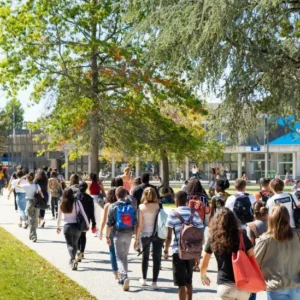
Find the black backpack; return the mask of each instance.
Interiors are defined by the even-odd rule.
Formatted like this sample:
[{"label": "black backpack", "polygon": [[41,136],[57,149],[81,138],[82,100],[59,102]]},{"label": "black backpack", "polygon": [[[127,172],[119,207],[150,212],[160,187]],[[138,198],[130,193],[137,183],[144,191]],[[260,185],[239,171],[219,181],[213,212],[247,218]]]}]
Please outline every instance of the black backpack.
[{"label": "black backpack", "polygon": [[245,224],[253,221],[254,219],[252,213],[252,211],[251,202],[249,198],[249,194],[243,194],[241,195],[236,195],[236,199],[234,205],[233,211],[238,219],[240,220],[243,225],[245,225]]}]

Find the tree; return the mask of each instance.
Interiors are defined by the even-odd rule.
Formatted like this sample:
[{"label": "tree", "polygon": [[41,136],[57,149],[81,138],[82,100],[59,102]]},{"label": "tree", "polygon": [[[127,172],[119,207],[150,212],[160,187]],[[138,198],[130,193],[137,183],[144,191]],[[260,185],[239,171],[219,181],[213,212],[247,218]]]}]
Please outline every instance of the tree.
[{"label": "tree", "polygon": [[22,129],[24,125],[24,110],[21,105],[20,101],[14,98],[7,103],[4,109],[4,119],[6,116],[5,126],[7,130],[12,130],[13,128],[18,129]]},{"label": "tree", "polygon": [[[19,1],[1,1],[0,14],[0,47],[5,56],[0,65],[0,82],[11,96],[16,96],[18,89],[34,84],[33,100],[40,101],[44,96],[53,101],[50,106],[54,108],[54,113],[62,122],[64,134],[61,134],[62,141],[64,136],[75,141],[79,138],[84,139],[84,147],[90,152],[92,171],[98,172],[98,166],[99,146],[103,143],[99,124],[109,117],[109,112],[113,106],[118,105],[130,100],[126,95],[132,90],[140,88],[141,82],[146,81],[148,77],[155,74],[154,70],[144,70],[136,59],[141,47],[121,46],[121,39],[129,25],[121,23],[120,16],[121,9],[114,9],[110,0],[66,1],[57,0]],[[74,128],[67,127],[70,117],[78,121]],[[55,133],[57,122],[49,130]],[[80,136],[84,131],[84,137]]]},{"label": "tree", "polygon": [[[212,93],[222,102],[220,106],[211,116],[211,126],[223,131],[226,130],[233,139],[237,140],[241,137],[241,133],[246,133],[254,129],[266,113],[274,118],[286,115],[293,115],[298,119],[300,112],[300,103],[299,99],[300,91],[300,45],[299,41],[300,33],[300,0],[275,0],[271,1],[263,0],[251,1],[231,0],[201,0],[197,1],[181,0],[160,1],[156,0],[131,0],[128,6],[127,18],[136,23],[134,32],[131,36],[133,41],[141,42],[146,39],[152,49],[148,54],[147,58],[158,65],[163,64],[168,66],[172,70],[183,73],[194,82],[194,86],[199,86]],[[135,33],[139,32],[139,40]]]}]

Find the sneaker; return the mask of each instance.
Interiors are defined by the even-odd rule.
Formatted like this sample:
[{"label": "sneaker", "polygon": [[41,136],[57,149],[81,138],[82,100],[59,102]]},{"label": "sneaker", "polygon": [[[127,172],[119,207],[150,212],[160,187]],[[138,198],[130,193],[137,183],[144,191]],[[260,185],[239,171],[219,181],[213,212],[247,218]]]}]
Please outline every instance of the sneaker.
[{"label": "sneaker", "polygon": [[129,288],[130,280],[127,278],[124,279],[123,287],[123,291],[129,291]]},{"label": "sneaker", "polygon": [[151,285],[153,289],[153,290],[157,290],[158,288],[157,283],[156,282],[152,282],[152,285]]},{"label": "sneaker", "polygon": [[76,261],[79,262],[81,262],[83,258],[84,254],[83,256],[83,253],[79,252],[80,253],[77,253]]},{"label": "sneaker", "polygon": [[25,223],[23,228],[26,229],[28,228],[28,223],[27,222]]},{"label": "sneaker", "polygon": [[119,285],[123,285],[124,284],[124,280],[123,279],[119,279],[118,282]]},{"label": "sneaker", "polygon": [[41,225],[41,226],[43,229],[45,225],[45,221],[43,221]]},{"label": "sneaker", "polygon": [[139,281],[140,285],[143,286],[147,286],[146,279],[141,278]]},{"label": "sneaker", "polygon": [[32,240],[33,242],[37,242],[37,238],[33,238]]},{"label": "sneaker", "polygon": [[72,270],[77,270],[78,264],[77,260],[76,262],[75,260],[72,266]]}]

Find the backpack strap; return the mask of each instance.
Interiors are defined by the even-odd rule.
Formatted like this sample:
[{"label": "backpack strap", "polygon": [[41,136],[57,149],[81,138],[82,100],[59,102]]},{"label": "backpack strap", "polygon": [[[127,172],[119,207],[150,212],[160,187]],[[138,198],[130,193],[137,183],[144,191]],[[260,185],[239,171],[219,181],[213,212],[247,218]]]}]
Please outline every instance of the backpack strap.
[{"label": "backpack strap", "polygon": [[185,223],[185,221],[183,217],[176,211],[174,210],[173,212],[176,217],[179,218],[182,223]]},{"label": "backpack strap", "polygon": [[256,226],[254,222],[249,222],[251,223],[247,223],[247,225],[254,234],[255,236],[255,238],[259,238],[259,236]]},{"label": "backpack strap", "polygon": [[292,208],[294,211],[297,207],[293,197],[289,192],[289,195],[291,199],[292,204]]}]

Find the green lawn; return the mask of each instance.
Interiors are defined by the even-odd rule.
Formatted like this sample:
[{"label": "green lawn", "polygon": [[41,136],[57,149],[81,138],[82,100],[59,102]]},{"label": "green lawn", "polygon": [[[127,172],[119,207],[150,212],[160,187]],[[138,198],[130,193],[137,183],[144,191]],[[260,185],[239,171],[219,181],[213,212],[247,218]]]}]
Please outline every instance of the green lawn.
[{"label": "green lawn", "polygon": [[96,298],[88,293],[88,291],[83,288],[60,272],[53,266],[35,252],[23,244],[2,228],[0,228],[0,300],[14,300],[57,299],[66,300],[81,299],[88,300]]}]

